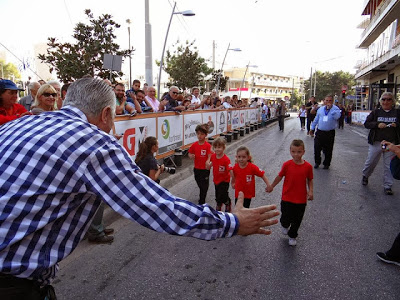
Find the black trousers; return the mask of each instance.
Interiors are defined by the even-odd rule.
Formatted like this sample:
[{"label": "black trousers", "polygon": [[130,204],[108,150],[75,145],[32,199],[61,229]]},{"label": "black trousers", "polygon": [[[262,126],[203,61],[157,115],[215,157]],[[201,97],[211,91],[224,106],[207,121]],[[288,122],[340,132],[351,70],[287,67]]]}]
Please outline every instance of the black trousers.
[{"label": "black trousers", "polygon": [[396,259],[400,259],[400,233],[399,233],[396,238],[390,250],[389,250],[385,253],[391,258]]},{"label": "black trousers", "polygon": [[278,116],[279,131],[280,130],[282,130],[283,132],[284,128],[284,116]]},{"label": "black trousers", "polygon": [[[248,208],[250,208],[251,198],[244,198],[243,207]],[[236,197],[235,200],[235,204],[236,204],[238,199]]]},{"label": "black trousers", "polygon": [[215,189],[216,201],[218,205],[222,205],[223,204],[227,205],[231,204],[231,200],[229,197],[229,191],[228,193],[229,187],[229,182],[222,182],[218,184],[215,184]]},{"label": "black trousers", "polygon": [[341,116],[338,120],[338,128],[342,128],[343,130],[344,126],[344,116]]},{"label": "black trousers", "polygon": [[285,201],[281,201],[281,216],[280,221],[281,225],[285,228],[289,228],[288,235],[291,238],[296,238],[298,235],[298,230],[301,224],[304,214],[306,206],[306,204],[297,204]]},{"label": "black trousers", "polygon": [[310,115],[312,116],[307,116],[307,122],[306,129],[307,127],[307,132],[309,132],[311,128],[311,124],[315,117],[315,115]]},{"label": "black trousers", "polygon": [[15,277],[11,275],[0,273],[0,300],[44,300],[46,296],[49,300],[56,299],[56,296],[53,287],[50,285],[40,288],[39,284],[35,281],[27,279]]},{"label": "black trousers", "polygon": [[300,120],[301,128],[304,128],[305,126],[305,121],[306,117],[300,117]]},{"label": "black trousers", "polygon": [[329,167],[331,163],[334,143],[335,137],[335,130],[326,131],[318,130],[317,130],[314,141],[314,157],[316,166],[321,164],[321,152],[322,150],[325,156],[323,163],[324,166],[328,166]]},{"label": "black trousers", "polygon": [[194,168],[194,174],[195,180],[200,190],[200,195],[199,204],[205,204],[207,193],[209,186],[209,180],[210,170],[204,169],[198,169]]}]

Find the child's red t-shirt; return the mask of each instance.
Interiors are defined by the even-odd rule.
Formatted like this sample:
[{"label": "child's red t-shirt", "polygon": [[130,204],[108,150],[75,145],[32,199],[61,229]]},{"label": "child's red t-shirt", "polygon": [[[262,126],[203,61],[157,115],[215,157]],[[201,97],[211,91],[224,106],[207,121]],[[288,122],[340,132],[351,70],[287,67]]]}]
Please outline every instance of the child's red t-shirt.
[{"label": "child's red t-shirt", "polygon": [[210,161],[211,159],[213,170],[213,181],[216,185],[222,182],[228,182],[229,184],[230,178],[230,171],[232,167],[231,168],[230,160],[228,156],[224,154],[222,158],[218,159],[215,153],[214,154],[212,154]]},{"label": "child's red t-shirt", "polygon": [[197,142],[193,143],[189,149],[189,153],[193,154],[195,155],[194,164],[194,168],[199,169],[206,169],[206,162],[210,153],[212,153],[211,149],[211,145],[207,142],[203,142],[205,143],[201,145]]},{"label": "child's red t-shirt", "polygon": [[233,168],[233,172],[235,177],[235,198],[237,198],[240,191],[244,192],[244,198],[250,198],[255,197],[255,176],[262,177],[265,172],[255,165],[250,163],[244,168],[242,168],[236,163]]},{"label": "child's red t-shirt", "polygon": [[284,180],[282,192],[282,201],[285,201],[297,204],[303,204],[307,203],[307,179],[312,181],[313,177],[313,169],[310,163],[305,160],[303,164],[297,165],[293,160],[289,160],[284,163],[280,172],[279,173],[279,177],[285,177]]}]

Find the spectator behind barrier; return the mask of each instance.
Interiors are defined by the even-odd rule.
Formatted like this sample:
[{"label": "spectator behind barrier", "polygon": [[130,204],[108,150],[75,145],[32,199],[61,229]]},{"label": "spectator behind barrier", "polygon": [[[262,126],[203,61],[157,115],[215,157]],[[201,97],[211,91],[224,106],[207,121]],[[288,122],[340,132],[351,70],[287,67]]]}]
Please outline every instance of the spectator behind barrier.
[{"label": "spectator behind barrier", "polygon": [[116,115],[131,114],[137,113],[133,105],[127,102],[127,98],[125,92],[125,88],[123,84],[121,83],[117,83],[114,88],[114,91],[116,99]]},{"label": "spectator behind barrier", "polygon": [[30,114],[25,108],[25,107],[18,103],[16,103],[18,99],[18,91],[23,91],[23,89],[18,88],[15,83],[9,80],[2,79],[0,82],[0,125],[4,124],[8,122],[16,119],[25,115]]},{"label": "spectator behind barrier", "polygon": [[53,86],[49,84],[43,84],[39,89],[36,95],[35,100],[31,108],[31,110],[32,114],[37,115],[43,112],[58,110],[56,101],[57,97],[58,97],[57,92]]}]

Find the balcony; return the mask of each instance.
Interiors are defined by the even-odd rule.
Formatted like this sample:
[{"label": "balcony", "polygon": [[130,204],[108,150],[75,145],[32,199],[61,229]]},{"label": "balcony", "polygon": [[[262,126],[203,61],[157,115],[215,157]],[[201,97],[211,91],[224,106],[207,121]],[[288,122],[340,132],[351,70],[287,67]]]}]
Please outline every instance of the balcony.
[{"label": "balcony", "polygon": [[400,0],[387,0],[382,2],[376,10],[374,15],[370,17],[370,22],[365,29],[361,35],[361,40],[358,48],[365,49],[375,41],[378,37],[393,21],[397,19],[400,14]]}]

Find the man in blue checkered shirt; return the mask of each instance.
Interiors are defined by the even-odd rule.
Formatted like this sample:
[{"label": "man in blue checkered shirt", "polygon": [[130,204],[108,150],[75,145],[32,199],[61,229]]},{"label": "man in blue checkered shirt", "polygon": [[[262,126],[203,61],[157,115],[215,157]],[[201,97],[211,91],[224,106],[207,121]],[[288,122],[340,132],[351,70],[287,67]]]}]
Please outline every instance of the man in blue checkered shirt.
[{"label": "man in blue checkered shirt", "polygon": [[278,213],[273,205],[245,210],[240,203],[234,214],[218,212],[206,205],[199,206],[174,196],[141,173],[130,157],[113,136],[108,134],[113,126],[115,111],[114,91],[103,81],[91,78],[84,78],[73,83],[69,88],[61,110],[18,119],[0,127],[0,299],[8,299],[14,296],[24,299],[44,299],[39,295],[44,289],[49,290],[49,284],[58,269],[58,263],[72,252],[83,237],[102,200],[121,215],[155,231],[207,240],[231,236],[237,234],[269,234],[270,230],[263,228],[277,223],[274,218]]}]

